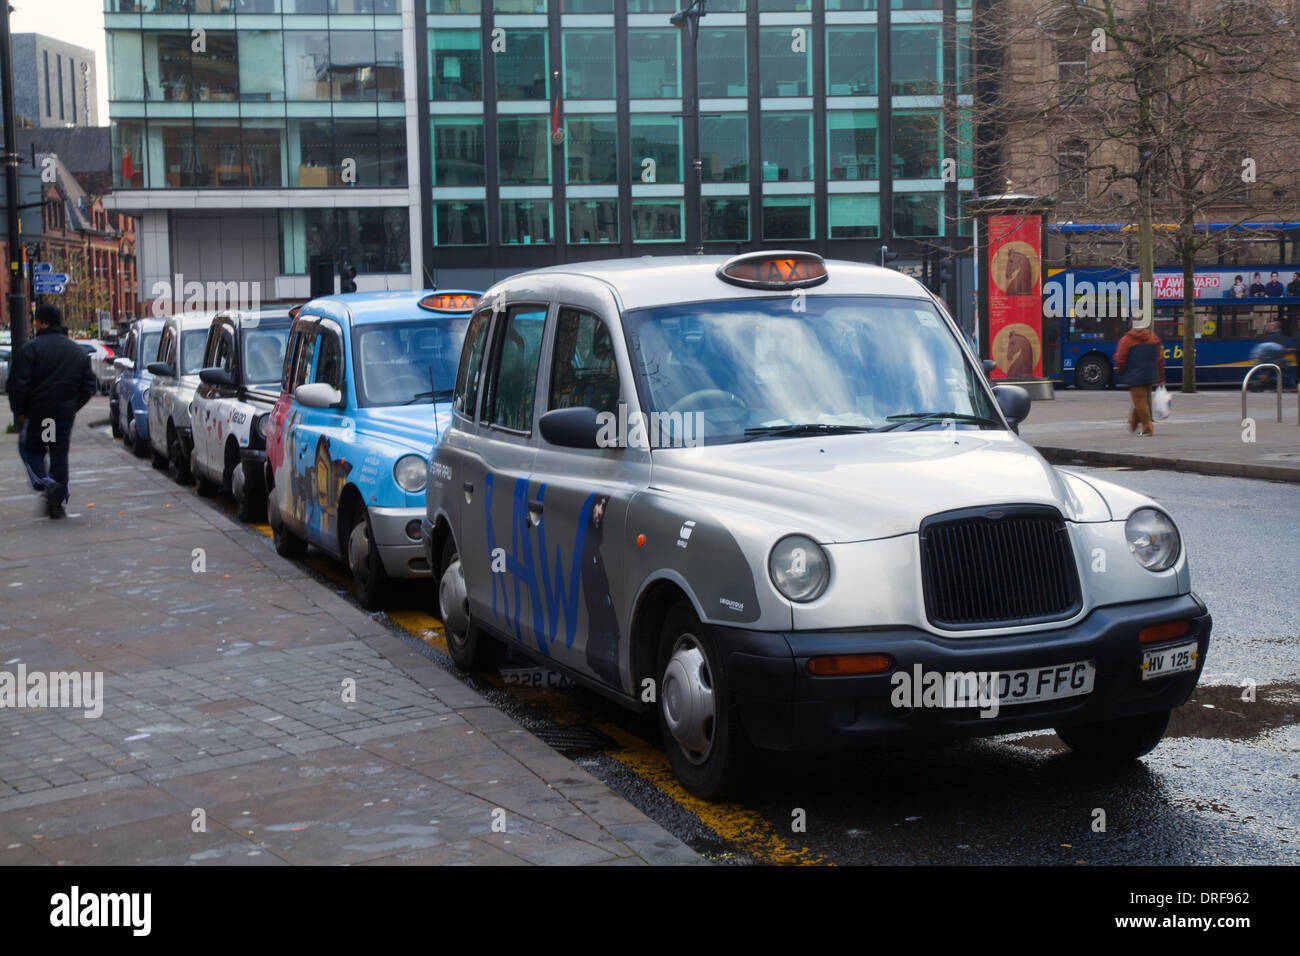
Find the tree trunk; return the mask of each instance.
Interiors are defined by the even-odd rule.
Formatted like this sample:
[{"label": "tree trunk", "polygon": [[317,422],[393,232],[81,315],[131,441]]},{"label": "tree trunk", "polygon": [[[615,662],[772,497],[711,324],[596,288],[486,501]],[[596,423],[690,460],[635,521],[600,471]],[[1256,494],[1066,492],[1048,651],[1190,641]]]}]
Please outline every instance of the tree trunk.
[{"label": "tree trunk", "polygon": [[1195,262],[1193,248],[1186,246],[1181,250],[1181,262],[1183,269],[1184,292],[1182,310],[1183,333],[1182,340],[1182,382],[1181,391],[1186,394],[1196,393],[1196,344],[1197,318],[1195,312],[1195,293],[1194,284]]}]

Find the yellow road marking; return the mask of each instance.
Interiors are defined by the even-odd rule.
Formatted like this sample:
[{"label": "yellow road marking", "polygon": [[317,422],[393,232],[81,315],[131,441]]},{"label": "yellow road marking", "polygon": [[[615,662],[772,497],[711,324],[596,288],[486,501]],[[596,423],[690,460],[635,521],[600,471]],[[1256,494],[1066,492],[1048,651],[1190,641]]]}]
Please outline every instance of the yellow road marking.
[{"label": "yellow road marking", "polygon": [[826,865],[830,862],[819,857],[806,848],[796,846],[786,841],[772,824],[760,814],[737,803],[710,803],[689,793],[676,779],[666,754],[640,738],[613,724],[601,723],[596,728],[620,743],[623,749],[608,754],[660,789],[676,802],[688,810],[721,837],[740,846],[763,863],[792,865]]}]

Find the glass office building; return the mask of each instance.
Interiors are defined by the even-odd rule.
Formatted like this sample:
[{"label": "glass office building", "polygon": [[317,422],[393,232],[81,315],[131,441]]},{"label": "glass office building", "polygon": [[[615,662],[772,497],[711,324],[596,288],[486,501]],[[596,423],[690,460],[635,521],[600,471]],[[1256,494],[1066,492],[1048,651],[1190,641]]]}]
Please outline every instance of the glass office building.
[{"label": "glass office building", "polygon": [[140,217],[142,299],[156,281],[260,281],[262,301],[306,296],[310,258],[321,253],[358,269],[362,289],[421,285],[419,196],[411,188],[414,80],[408,60],[414,40],[412,1],[404,0],[105,0],[115,206]]},{"label": "glass office building", "polygon": [[[963,197],[973,190],[969,71],[971,0],[709,0],[698,38],[699,143],[684,110],[685,32],[668,21],[680,0],[415,0],[424,195],[425,256],[440,276],[473,286],[527,267],[592,258],[688,252],[691,219],[698,216],[705,253],[778,246],[811,249],[829,256],[878,262],[881,244],[910,257],[928,250],[969,248],[970,225],[961,216]],[[692,156],[701,157],[702,194],[698,207],[687,199]]]}]

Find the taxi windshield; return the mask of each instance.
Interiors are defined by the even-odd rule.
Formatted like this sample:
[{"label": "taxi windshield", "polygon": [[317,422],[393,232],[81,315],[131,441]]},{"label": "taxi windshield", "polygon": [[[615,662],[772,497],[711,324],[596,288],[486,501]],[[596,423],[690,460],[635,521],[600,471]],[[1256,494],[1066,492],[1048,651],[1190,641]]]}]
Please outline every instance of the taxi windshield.
[{"label": "taxi windshield", "polygon": [[245,328],[242,333],[244,381],[249,385],[278,383],[281,377],[285,348],[291,326],[287,323],[281,326],[260,325],[254,328]]},{"label": "taxi windshield", "polygon": [[911,430],[939,426],[961,428],[1004,427],[975,368],[937,310],[923,299],[807,295],[798,299],[788,297],[696,303],[627,312],[626,325],[634,364],[649,413],[697,413],[702,442],[709,444],[816,433]]},{"label": "taxi windshield", "polygon": [[353,326],[352,336],[357,374],[355,382],[359,404],[363,406],[401,405],[450,401],[469,315]]},{"label": "taxi windshield", "polygon": [[145,333],[144,332],[142,346],[142,363],[146,365],[157,360],[160,341],[162,336],[162,331]]}]

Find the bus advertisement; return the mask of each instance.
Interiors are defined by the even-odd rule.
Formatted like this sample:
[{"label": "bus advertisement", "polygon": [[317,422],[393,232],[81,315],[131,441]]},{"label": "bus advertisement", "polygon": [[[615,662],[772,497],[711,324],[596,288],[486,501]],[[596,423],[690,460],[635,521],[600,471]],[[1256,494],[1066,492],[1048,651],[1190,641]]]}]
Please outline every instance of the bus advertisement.
[{"label": "bus advertisement", "polygon": [[[1217,267],[1194,271],[1196,383],[1239,385],[1254,363],[1250,353],[1278,327],[1287,344],[1286,364],[1295,365],[1296,336],[1300,331],[1300,266]],[[1115,350],[1132,317],[1143,308],[1137,270],[1081,268],[1053,271],[1043,284],[1046,375],[1062,385],[1098,390],[1119,383],[1114,363]],[[1163,341],[1167,383],[1181,384],[1184,361],[1182,309],[1184,277],[1181,269],[1156,269],[1153,282],[1154,332]]]}]

